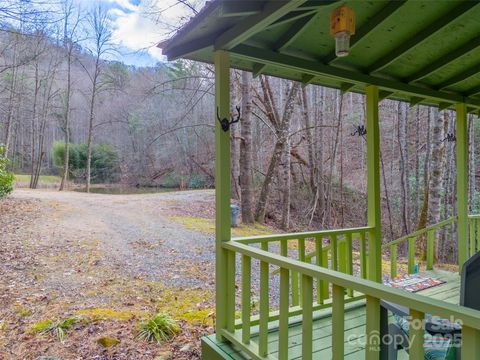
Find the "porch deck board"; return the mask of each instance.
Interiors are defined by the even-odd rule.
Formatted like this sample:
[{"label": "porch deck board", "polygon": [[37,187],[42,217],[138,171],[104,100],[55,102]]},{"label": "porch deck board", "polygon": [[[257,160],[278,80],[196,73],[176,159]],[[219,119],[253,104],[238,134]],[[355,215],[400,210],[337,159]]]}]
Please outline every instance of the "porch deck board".
[{"label": "porch deck board", "polygon": [[[346,305],[345,312],[345,359],[352,359],[359,360],[364,359],[364,343],[366,319],[364,301],[363,300]],[[331,358],[332,354],[332,319],[330,309],[324,309],[314,314],[313,331],[313,344],[314,358]],[[447,281],[447,283],[442,285],[421,291],[419,294],[452,303],[458,303],[459,299],[460,278],[458,274],[440,270],[434,270],[422,273],[422,274]],[[301,316],[292,317],[289,329],[289,359],[293,359],[298,360],[302,358],[302,327]],[[269,353],[275,357],[278,355],[278,322],[271,322],[268,340],[268,345]],[[220,343],[219,347],[228,356],[227,359],[244,360],[251,358],[238,351],[235,347],[228,343]],[[258,338],[258,327],[252,327],[252,342],[257,342]],[[408,355],[402,351],[399,354],[399,359],[408,358]]]}]

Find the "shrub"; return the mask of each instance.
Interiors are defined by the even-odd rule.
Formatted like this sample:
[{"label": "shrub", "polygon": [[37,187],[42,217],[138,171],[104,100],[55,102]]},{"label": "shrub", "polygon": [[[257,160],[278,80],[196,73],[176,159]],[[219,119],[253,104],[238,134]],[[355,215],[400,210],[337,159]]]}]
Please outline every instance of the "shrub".
[{"label": "shrub", "polygon": [[[92,149],[91,172],[91,179],[93,183],[112,182],[118,181],[120,170],[119,161],[117,152],[113,146],[108,144],[95,144]],[[69,149],[69,175],[75,179],[85,179],[88,148],[86,144],[70,144]],[[61,169],[63,168],[65,143],[62,141],[56,141],[52,147],[52,154],[55,165]]]},{"label": "shrub", "polygon": [[9,172],[6,167],[9,161],[9,159],[5,157],[6,148],[2,145],[0,148],[0,199],[5,197],[13,191],[13,187],[14,177],[13,173]]},{"label": "shrub", "polygon": [[140,323],[140,329],[138,337],[139,339],[149,341],[157,341],[158,343],[169,340],[172,337],[179,331],[179,327],[177,323],[172,319],[168,315],[159,313],[152,318],[148,320],[144,321]]}]

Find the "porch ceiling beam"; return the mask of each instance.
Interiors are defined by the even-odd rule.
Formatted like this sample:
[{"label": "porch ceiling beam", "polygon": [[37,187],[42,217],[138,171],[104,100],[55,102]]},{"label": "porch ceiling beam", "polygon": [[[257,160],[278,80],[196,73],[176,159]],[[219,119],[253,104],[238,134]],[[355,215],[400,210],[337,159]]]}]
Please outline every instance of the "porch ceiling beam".
[{"label": "porch ceiling beam", "polygon": [[414,107],[416,105],[421,103],[426,100],[426,99],[422,97],[417,97],[413,96],[410,98],[409,105],[410,107]]},{"label": "porch ceiling beam", "polygon": [[385,100],[386,99],[391,96],[395,94],[396,93],[392,91],[382,90],[380,91],[379,92],[379,101]]},{"label": "porch ceiling beam", "polygon": [[267,27],[269,29],[295,21],[311,15],[317,13],[317,10],[305,10],[301,11],[293,11],[283,16],[279,19]]},{"label": "porch ceiling beam", "polygon": [[255,78],[259,76],[266,67],[266,65],[261,63],[256,63],[253,65],[252,74],[253,78]]},{"label": "porch ceiling beam", "polygon": [[367,72],[370,73],[378,72],[396,60],[415,47],[419,45],[449,24],[478,4],[476,1],[468,1],[462,3],[447,14],[426,27],[416,35],[397,47],[386,55],[378,60],[368,67]]},{"label": "porch ceiling beam", "polygon": [[312,14],[296,21],[276,42],[274,46],[274,51],[280,52],[290,45],[302,34],[304,30],[310,23],[314,18],[316,14]]},{"label": "porch ceiling beam", "polygon": [[472,88],[467,91],[466,92],[467,96],[472,96],[476,95],[480,93],[480,85],[476,86]]},{"label": "porch ceiling beam", "polygon": [[442,111],[447,109],[452,106],[454,105],[452,103],[444,102],[440,102],[438,105],[439,112],[440,111]]},{"label": "porch ceiling beam", "polygon": [[221,49],[228,50],[243,42],[291,11],[306,2],[306,0],[298,0],[294,1],[276,1],[267,3],[261,13],[249,17],[234,26],[225,32],[216,39],[214,47],[216,50]]},{"label": "porch ceiling beam", "polygon": [[450,92],[443,92],[436,90],[374,76],[323,64],[318,62],[303,59],[285,54],[277,53],[273,51],[247,45],[239,45],[230,51],[234,57],[265,64],[278,66],[310,75],[327,77],[344,82],[349,82],[363,85],[367,84],[376,85],[383,90],[387,90],[395,92],[401,92],[407,95],[414,96],[420,96],[429,99],[452,103],[465,101],[468,104],[476,107],[480,107],[480,99],[464,98],[461,94]]},{"label": "porch ceiling beam", "polygon": [[243,2],[235,1],[227,1],[222,3],[220,11],[220,17],[226,17],[247,16],[254,15],[259,13],[263,10],[264,3],[259,1],[241,1]]},{"label": "porch ceiling beam", "polygon": [[342,94],[348,93],[348,92],[356,86],[356,84],[352,83],[342,83],[340,89]]},{"label": "porch ceiling beam", "polygon": [[308,1],[301,5],[298,9],[299,10],[318,10],[318,8],[330,5],[331,4],[337,2],[339,2],[339,0],[331,0],[327,1],[323,0],[308,0]]},{"label": "porch ceiling beam", "polygon": [[181,57],[185,57],[190,54],[203,49],[207,48],[212,45],[215,40],[216,35],[210,35],[198,38],[180,45],[170,48],[167,46],[165,49],[165,55],[167,55],[169,61],[172,61]]},{"label": "porch ceiling beam", "polygon": [[465,80],[473,76],[478,74],[480,71],[480,64],[478,64],[452,77],[439,85],[437,88],[441,90],[447,88]]},{"label": "porch ceiling beam", "polygon": [[[387,19],[399,9],[407,0],[401,0],[399,1],[391,1],[361,27],[356,32],[351,38],[350,45],[350,49],[353,50],[357,44],[369,34],[378,26]],[[338,59],[335,54],[335,51],[333,51],[325,57],[324,62],[327,64],[333,62]]]},{"label": "porch ceiling beam", "polygon": [[418,81],[427,76],[434,73],[465,55],[480,47],[480,37],[478,37],[473,40],[471,40],[466,44],[444,55],[440,58],[432,63],[426,66],[422,69],[416,73],[408,77],[405,81],[409,83]]},{"label": "porch ceiling beam", "polygon": [[319,9],[323,7],[328,6],[338,1],[339,0],[330,0],[328,1],[306,1],[306,2],[274,22],[268,26],[269,29],[290,22],[300,19],[304,17],[318,13]]},{"label": "porch ceiling beam", "polygon": [[[310,15],[297,20],[294,24],[289,27],[289,29],[282,34],[273,47],[272,51],[273,50],[277,52],[281,52],[297,39],[302,33],[305,28],[312,20],[315,17],[316,13]],[[262,73],[266,67],[266,64],[258,67],[254,67],[253,76],[256,77]]]},{"label": "porch ceiling beam", "polygon": [[302,78],[302,86],[304,86],[304,87],[312,83],[316,77],[315,75],[303,75]]}]

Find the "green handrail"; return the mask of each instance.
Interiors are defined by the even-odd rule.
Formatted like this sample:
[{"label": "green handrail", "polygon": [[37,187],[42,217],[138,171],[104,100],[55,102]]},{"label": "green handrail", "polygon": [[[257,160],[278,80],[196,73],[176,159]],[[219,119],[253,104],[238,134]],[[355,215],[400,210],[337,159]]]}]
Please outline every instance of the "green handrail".
[{"label": "green handrail", "polygon": [[414,273],[415,269],[415,254],[416,242],[418,237],[427,234],[426,241],[427,241],[426,252],[426,266],[427,270],[433,269],[434,257],[434,252],[435,232],[446,226],[453,224],[457,220],[457,216],[454,216],[440,222],[408,234],[386,244],[382,245],[382,250],[389,249],[390,251],[390,277],[394,279],[397,275],[397,263],[398,245],[405,242],[408,242],[408,274]]},{"label": "green handrail", "polygon": [[[308,359],[312,357],[311,348],[312,335],[310,329],[313,309],[312,304],[313,280],[318,279],[332,285],[335,305],[332,314],[332,354],[343,354],[344,348],[344,293],[347,288],[366,295],[366,331],[367,345],[365,349],[365,358],[375,358],[378,354],[378,343],[380,308],[379,303],[381,299],[399,304],[408,307],[414,319],[420,319],[427,313],[447,318],[452,318],[462,322],[462,353],[474,354],[477,347],[477,342],[480,337],[480,311],[475,310],[433,299],[417,294],[410,293],[351,275],[343,273],[276,254],[234,241],[229,241],[222,244],[222,248],[228,253],[239,254],[244,258],[258,259],[261,263],[280,267],[282,275],[281,295],[282,301],[279,312],[279,334],[282,339],[288,338],[288,288],[288,275],[293,272],[301,276],[304,289],[302,305],[302,313],[305,320],[302,339],[303,358]],[[254,359],[285,359],[288,349],[283,342],[279,342],[279,356],[275,357],[268,353],[265,345],[246,339],[236,330],[224,328],[220,332],[222,336],[229,340]],[[411,338],[410,350],[414,355],[423,352],[423,336],[416,336]],[[261,326],[259,332],[259,339],[264,342],[269,330],[267,326]],[[260,318],[268,319],[268,307],[260,308]],[[244,312],[250,313],[251,309],[242,307],[242,318],[247,316]],[[229,294],[229,298],[235,298],[234,294]],[[242,277],[249,275],[242,273]]]},{"label": "green handrail", "polygon": [[324,230],[318,231],[304,232],[281,234],[276,234],[255,236],[243,237],[232,238],[232,240],[243,244],[252,244],[266,242],[270,242],[286,240],[294,240],[310,238],[323,237],[329,237],[335,235],[353,234],[354,233],[367,232],[373,228],[369,227],[358,227],[356,228],[337,229],[331,230]]}]

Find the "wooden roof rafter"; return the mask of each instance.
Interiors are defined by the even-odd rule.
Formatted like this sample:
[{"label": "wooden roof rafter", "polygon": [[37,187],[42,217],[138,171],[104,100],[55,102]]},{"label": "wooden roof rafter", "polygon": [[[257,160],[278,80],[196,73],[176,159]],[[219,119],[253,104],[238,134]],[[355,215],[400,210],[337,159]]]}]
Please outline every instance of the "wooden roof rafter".
[{"label": "wooden roof rafter", "polygon": [[248,16],[255,15],[261,12],[263,8],[264,3],[257,1],[246,1],[240,2],[232,1],[228,1],[221,4],[220,12],[220,16],[225,17]]},{"label": "wooden roof rafter", "polygon": [[466,95],[467,97],[470,96],[474,96],[478,94],[480,94],[480,85],[473,87],[466,91]]},{"label": "wooden roof rafter", "polygon": [[[315,13],[297,20],[278,40],[273,46],[272,50],[277,52],[281,52],[297,39],[301,35],[303,31],[316,15],[316,11]],[[261,74],[261,72],[265,69],[266,65],[261,68],[257,68],[253,75],[256,77]]]},{"label": "wooden roof rafter", "polygon": [[405,81],[409,83],[416,82],[438,71],[444,67],[454,62],[464,56],[479,48],[480,46],[480,37],[476,37],[476,38],[468,42],[464,45],[452,51],[430,64],[425,67],[419,71],[406,78]]},{"label": "wooden roof rafter", "polygon": [[402,44],[396,47],[393,51],[389,51],[386,55],[376,61],[371,65],[367,67],[367,72],[371,74],[380,71],[411,50],[415,47],[421,44],[426,40],[444,28],[455,20],[460,16],[466,13],[474,7],[478,5],[478,2],[474,1],[467,1],[462,3],[447,14],[427,26],[422,30]]},{"label": "wooden roof rafter", "polygon": [[474,107],[480,107],[480,99],[464,98],[462,94],[451,92],[446,93],[437,90],[409,84],[394,80],[387,79],[340,68],[332,67],[321,63],[271,51],[265,49],[247,45],[240,45],[230,50],[231,56],[268,65],[274,65],[279,66],[306,74],[331,78],[341,80],[348,79],[357,85],[364,85],[368,84],[377,86],[383,90],[388,90],[394,92],[401,92],[410,96],[422,97],[436,103],[443,102],[451,104],[464,102]]},{"label": "wooden roof rafter", "polygon": [[[375,28],[389,18],[393,14],[402,6],[406,3],[407,0],[399,0],[397,1],[391,1],[374,16],[368,20],[366,24],[359,28],[356,32],[351,38],[350,48],[352,51],[359,42],[363,39],[367,37]],[[338,59],[334,51],[333,51],[322,60],[326,64],[334,63]]]},{"label": "wooden roof rafter", "polygon": [[327,1],[307,1],[295,9],[293,9],[291,13],[285,15],[268,26],[268,29],[274,28],[274,27],[288,23],[293,21],[298,20],[304,17],[316,14],[318,12],[319,8],[327,6],[340,0],[329,0]]},{"label": "wooden roof rafter", "polygon": [[[297,81],[307,84],[312,83],[342,90],[364,92],[367,84],[379,86],[380,97],[406,101],[415,104],[451,106],[456,103],[465,102],[469,109],[480,109],[480,87],[476,75],[480,67],[472,67],[473,56],[480,48],[476,18],[480,17],[480,2],[437,0],[398,1],[382,0],[360,4],[353,0],[346,0],[341,3],[354,8],[362,24],[351,40],[351,56],[337,60],[333,52],[334,40],[329,33],[329,15],[337,5],[335,0],[314,1],[310,0],[288,1],[271,0],[253,1],[231,0],[213,0],[169,41],[162,43],[165,53],[170,60],[180,57],[211,63],[216,50],[225,50],[231,53],[229,66],[259,74],[267,74]],[[318,22],[319,31],[308,31],[314,27],[308,25],[312,21]],[[391,31],[387,37],[385,31],[401,25],[403,31]],[[375,46],[374,56],[368,55],[371,47]],[[439,41],[446,45],[439,48]]]},{"label": "wooden roof rafter", "polygon": [[293,9],[297,8],[307,0],[297,0],[295,1],[288,1],[268,2],[261,13],[251,16],[240,22],[222,34],[215,40],[214,47],[216,49],[228,50],[238,45],[247,40],[252,36],[284,15],[288,14]]},{"label": "wooden roof rafter", "polygon": [[480,64],[476,64],[476,65],[454,76],[440,84],[437,88],[440,90],[442,90],[452,86],[469,78],[480,73]]}]

